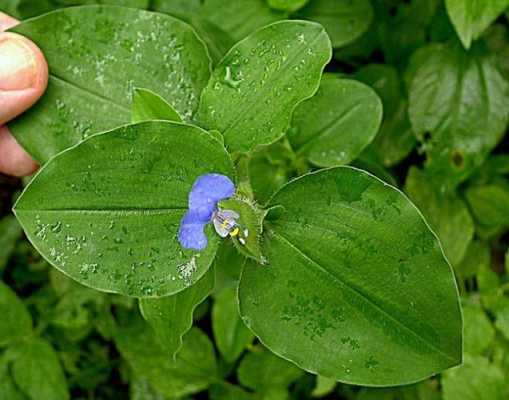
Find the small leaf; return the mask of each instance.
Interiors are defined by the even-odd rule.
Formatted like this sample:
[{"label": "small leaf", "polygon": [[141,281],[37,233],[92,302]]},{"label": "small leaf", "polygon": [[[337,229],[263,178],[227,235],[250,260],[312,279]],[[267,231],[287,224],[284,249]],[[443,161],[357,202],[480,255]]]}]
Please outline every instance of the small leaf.
[{"label": "small leaf", "polygon": [[245,386],[258,392],[264,393],[270,391],[270,389],[285,389],[293,382],[305,373],[293,364],[273,354],[269,351],[263,348],[259,348],[254,351],[246,355],[242,360],[238,368],[237,373],[238,380]]},{"label": "small leaf", "polygon": [[421,210],[432,228],[437,234],[443,246],[444,251],[453,266],[457,266],[461,262],[474,235],[474,225],[468,209],[465,203],[459,196],[454,193],[441,193],[432,185],[433,181],[424,173],[415,167],[411,167],[407,176],[405,184],[405,190],[411,199]]},{"label": "small leaf", "polygon": [[60,270],[79,282],[96,289],[136,297],[161,297],[179,292],[192,284],[205,274],[214,259],[219,237],[207,226],[209,245],[203,252],[183,250],[177,239],[180,222],[188,207],[188,195],[197,177],[213,171],[234,178],[233,165],[222,145],[208,133],[194,126],[162,121],[132,125],[94,136],[57,156],[45,165],[25,190],[15,206],[14,210],[29,239],[43,256]]},{"label": "small leaf", "polygon": [[338,167],[306,175],[289,183],[273,196],[268,206],[280,208],[278,215],[266,217],[264,242],[268,265],[262,267],[247,262],[239,286],[240,312],[246,324],[268,348],[306,370],[327,377],[354,384],[385,386],[415,382],[461,362],[462,340],[462,320],[454,277],[437,240],[414,205],[400,192],[363,171],[346,167]]},{"label": "small leaf", "polygon": [[334,48],[340,47],[352,42],[363,34],[368,28],[373,18],[373,8],[368,0],[311,0],[308,5],[297,14],[299,17],[318,22],[324,26],[331,39]]},{"label": "small leaf", "polygon": [[267,4],[265,0],[205,0],[201,10],[201,15],[208,20],[228,33],[235,41],[239,41],[252,33],[256,30],[277,21],[285,18],[285,14],[271,9]]},{"label": "small leaf", "polygon": [[132,114],[131,119],[133,123],[143,122],[153,120],[165,120],[169,121],[182,122],[180,115],[175,111],[171,105],[166,102],[163,98],[148,89],[136,88],[133,93],[132,108]]},{"label": "small leaf", "polygon": [[450,18],[465,48],[470,48],[471,42],[480,37],[483,32],[509,5],[509,0],[503,0],[477,1],[475,0],[445,0],[445,4]]},{"label": "small leaf", "polygon": [[212,385],[209,392],[210,400],[255,400],[257,399],[255,395],[247,392],[240,387],[232,385],[226,382],[222,382],[217,384]]},{"label": "small leaf", "polygon": [[298,154],[305,155],[310,162],[318,166],[325,167],[348,164],[357,157],[368,144],[375,138],[382,120],[382,104],[376,93],[365,84],[353,80],[341,79],[333,75],[324,75],[318,91],[312,98],[301,103],[296,109],[293,115],[292,126],[288,133],[288,137]]},{"label": "small leaf", "polygon": [[253,335],[241,320],[238,310],[238,302],[235,288],[228,288],[223,290],[220,294],[216,296],[212,310],[212,326],[215,340],[219,351],[223,357],[227,362],[232,363],[239,357],[246,347],[253,339]]},{"label": "small leaf", "polygon": [[503,136],[509,119],[509,84],[502,75],[492,54],[488,53],[481,44],[475,46],[467,53],[457,42],[445,44],[432,44],[417,50],[410,67],[411,75],[409,94],[409,116],[414,131],[421,140],[427,157],[425,166],[439,189],[449,192],[470,175],[485,159],[488,153],[493,149]]},{"label": "small leaf", "polygon": [[207,86],[203,92],[197,117],[198,121],[210,130],[215,129],[223,133],[227,148],[232,152],[246,152],[258,145],[271,143],[281,137],[287,128],[295,106],[303,100],[312,96],[317,89],[323,68],[331,58],[330,41],[322,27],[316,23],[301,21],[283,21],[264,27],[235,45],[215,69]]},{"label": "small leaf", "polygon": [[198,104],[200,94],[209,77],[210,62],[205,46],[189,25],[170,16],[135,9],[103,6],[88,6],[62,9],[25,22],[12,30],[30,38],[41,48],[48,62],[51,74],[48,88],[43,98],[31,109],[8,126],[22,146],[40,162],[45,162],[52,156],[94,133],[111,129],[130,121],[131,94],[134,87],[141,87],[155,91],[168,101],[185,120],[189,121]]},{"label": "small leaf", "polygon": [[35,338],[22,343],[14,349],[9,349],[16,354],[12,366],[12,375],[18,387],[32,399],[41,399],[64,400],[69,399],[70,397],[64,373],[56,353],[52,347],[46,340],[39,338]]},{"label": "small leaf", "polygon": [[140,299],[140,309],[142,314],[145,319],[154,330],[155,335],[158,341],[161,346],[171,358],[175,358],[182,345],[182,338],[189,330],[193,324],[193,314],[198,305],[202,303],[208,296],[214,288],[214,270],[211,268],[201,279],[192,286],[174,295],[160,298],[148,299]]},{"label": "small leaf", "polygon": [[158,343],[151,328],[139,317],[132,316],[127,325],[118,330],[115,336],[115,342],[121,354],[140,378],[146,378],[152,387],[160,393],[171,398],[180,397],[207,389],[217,378],[217,368],[213,346],[207,336],[197,328],[193,328],[184,336],[182,348],[177,355],[176,361],[172,360]]}]

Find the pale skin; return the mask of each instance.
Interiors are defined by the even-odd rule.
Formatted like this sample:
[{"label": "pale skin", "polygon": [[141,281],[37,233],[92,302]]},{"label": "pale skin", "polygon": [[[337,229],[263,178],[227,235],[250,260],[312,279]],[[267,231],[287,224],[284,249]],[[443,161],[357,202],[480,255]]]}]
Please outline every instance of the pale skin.
[{"label": "pale skin", "polygon": [[0,173],[13,176],[21,177],[30,175],[37,170],[38,164],[16,141],[8,129],[8,123],[33,105],[43,94],[48,84],[48,67],[45,59],[39,48],[25,37],[5,31],[20,22],[5,14],[0,12]]}]

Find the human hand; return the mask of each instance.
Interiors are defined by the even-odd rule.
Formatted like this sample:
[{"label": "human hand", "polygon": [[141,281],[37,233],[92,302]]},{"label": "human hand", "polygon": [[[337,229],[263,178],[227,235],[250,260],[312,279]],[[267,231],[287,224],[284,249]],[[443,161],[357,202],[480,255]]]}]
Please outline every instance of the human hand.
[{"label": "human hand", "polygon": [[27,39],[17,34],[4,31],[16,25],[18,21],[0,12],[0,172],[5,174],[22,177],[32,174],[38,167],[37,163],[30,156],[16,141],[5,124],[32,106],[42,95],[46,88],[48,80],[48,66],[42,53],[36,45]]}]

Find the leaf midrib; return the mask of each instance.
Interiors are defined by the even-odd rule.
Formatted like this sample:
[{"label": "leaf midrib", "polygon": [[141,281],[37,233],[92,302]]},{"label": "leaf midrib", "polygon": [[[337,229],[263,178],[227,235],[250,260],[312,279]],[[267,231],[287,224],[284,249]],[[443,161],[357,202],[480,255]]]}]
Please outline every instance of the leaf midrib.
[{"label": "leaf midrib", "polygon": [[456,364],[458,360],[446,353],[431,342],[422,336],[416,331],[406,325],[393,316],[354,287],[353,287],[336,275],[328,270],[310,257],[281,234],[271,229],[271,234],[279,239],[307,261],[318,268],[318,270],[339,283],[344,287],[363,299],[368,304],[394,324],[403,329],[435,352],[439,354],[449,361],[452,361],[452,366]]}]

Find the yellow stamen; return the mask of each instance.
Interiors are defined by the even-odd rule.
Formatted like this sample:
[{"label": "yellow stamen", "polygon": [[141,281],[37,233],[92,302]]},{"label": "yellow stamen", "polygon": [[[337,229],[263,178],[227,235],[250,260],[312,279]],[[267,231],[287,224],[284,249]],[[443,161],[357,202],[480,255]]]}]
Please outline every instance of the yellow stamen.
[{"label": "yellow stamen", "polygon": [[234,237],[238,235],[240,231],[238,227],[237,227],[232,231],[230,232],[230,236]]}]

